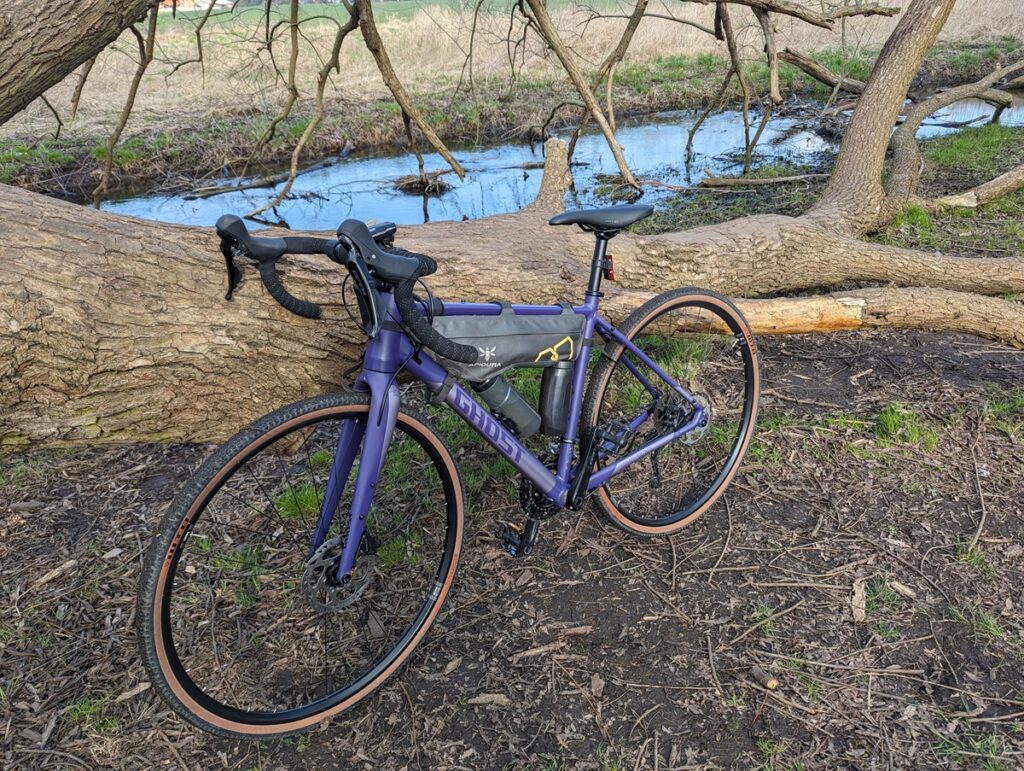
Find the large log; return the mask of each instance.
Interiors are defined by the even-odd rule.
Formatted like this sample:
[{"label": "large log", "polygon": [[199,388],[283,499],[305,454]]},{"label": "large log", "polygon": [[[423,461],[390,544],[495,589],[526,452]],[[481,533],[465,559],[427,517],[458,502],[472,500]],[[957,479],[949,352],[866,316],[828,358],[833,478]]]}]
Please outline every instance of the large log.
[{"label": "large log", "polygon": [[[212,230],[154,223],[97,211],[0,185],[0,244],[4,244],[0,297],[0,446],[156,440],[207,440],[223,438],[254,417],[287,401],[339,387],[341,374],[356,357],[361,339],[341,304],[342,271],[322,258],[290,256],[282,265],[285,283],[298,295],[322,303],[325,317],[316,322],[295,317],[273,303],[250,268],[232,303],[224,301],[225,271]],[[669,287],[695,284],[743,297],[860,280],[932,285],[932,290],[868,290],[808,298],[743,301],[757,335],[885,326],[911,326],[969,331],[1023,346],[1024,313],[1018,305],[951,290],[999,293],[1024,291],[1024,260],[948,258],[865,243],[820,228],[801,219],[767,216],[655,237],[620,234],[612,244],[619,283],[608,285],[607,313],[617,319],[651,295]],[[399,244],[437,256],[441,267],[430,283],[441,298],[487,300],[498,294],[523,302],[546,302],[581,296],[593,243],[591,236],[545,225],[567,181],[563,144],[553,139],[541,197],[521,213],[458,223],[433,223],[399,230]]]},{"label": "large log", "polygon": [[[265,294],[251,271],[233,303],[224,302],[224,268],[211,230],[162,225],[87,209],[0,185],[0,447],[21,447],[27,444],[221,438],[252,418],[283,402],[338,386],[343,367],[353,360],[361,342],[340,303],[341,271],[320,258],[290,258],[284,277],[296,294],[322,302],[326,318],[316,323],[289,315]],[[912,0],[866,85],[822,201],[805,217],[762,216],[656,237],[620,235],[613,244],[621,290],[609,286],[607,310],[619,317],[651,294],[673,286],[699,285],[737,296],[757,297],[857,281],[883,282],[891,286],[822,296],[742,301],[757,333],[788,333],[879,326],[908,326],[968,331],[1024,347],[1024,311],[1020,304],[976,295],[1024,292],[1024,259],[955,259],[862,242],[856,237],[896,210],[882,186],[882,163],[891,128],[914,73],[953,5],[953,0]],[[522,213],[460,223],[436,223],[400,230],[400,244],[440,257],[441,269],[431,282],[440,297],[487,300],[497,293],[528,303],[578,297],[589,266],[592,238],[545,222],[560,205],[568,176],[563,146],[551,145],[541,198]],[[141,0],[59,0],[38,11],[43,22],[2,16],[8,30],[35,25],[31,38],[50,47],[41,60],[18,43],[0,56],[0,121],[86,58],[149,4]],[[91,9],[112,20],[86,35],[79,34]],[[20,69],[19,50],[27,61],[53,65],[46,77]],[[8,0],[8,7],[41,9],[27,0]],[[10,82],[11,72],[24,74],[22,81]]]}]

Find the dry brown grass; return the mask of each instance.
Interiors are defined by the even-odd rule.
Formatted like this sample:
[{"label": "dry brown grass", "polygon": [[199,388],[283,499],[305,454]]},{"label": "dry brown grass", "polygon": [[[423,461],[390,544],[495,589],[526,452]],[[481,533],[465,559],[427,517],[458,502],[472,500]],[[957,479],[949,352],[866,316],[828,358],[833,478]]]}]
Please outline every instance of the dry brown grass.
[{"label": "dry brown grass", "polygon": [[[268,54],[260,42],[259,14],[250,13],[235,21],[210,24],[204,32],[205,65],[190,64],[168,78],[174,63],[195,57],[195,42],[190,21],[183,18],[161,20],[157,60],[146,75],[128,132],[145,127],[171,131],[242,113],[270,113],[276,109],[284,89]],[[381,31],[397,69],[415,93],[451,92],[460,77],[469,40],[471,14],[466,8],[424,4],[412,13],[381,18]],[[103,135],[120,109],[134,63],[135,41],[127,35],[101,56],[86,87],[78,119],[64,130],[74,135]],[[1019,10],[1019,0],[960,0],[944,34],[946,40],[986,39],[1005,34],[1024,36],[1024,19]],[[697,29],[652,17],[644,21],[634,40],[626,61],[646,61],[662,56],[722,51],[722,44]],[[342,70],[329,94],[336,110],[357,109],[361,103],[387,96],[381,78],[357,33],[348,38],[341,55]],[[626,22],[621,18],[596,19],[587,24],[588,12],[580,4],[553,11],[554,19],[581,59],[592,67],[606,54]],[[473,70],[477,83],[509,79],[507,12],[481,14],[475,43]],[[302,24],[303,48],[297,79],[308,107],[319,62],[336,27],[332,20],[311,19]],[[779,44],[810,50],[837,45],[840,36],[779,15]],[[561,71],[534,35],[528,37],[521,63],[521,77],[534,84],[561,78]],[[872,17],[848,22],[847,43],[868,47],[878,47],[897,20]],[[47,132],[54,120],[45,107],[36,103],[2,129],[0,137]],[[687,5],[660,0],[651,4],[652,10],[711,25],[712,7]],[[735,14],[744,36],[745,56],[758,58],[761,44],[751,19],[740,10]],[[73,75],[50,92],[51,102],[60,107],[68,104],[76,79]],[[631,6],[610,0],[599,5],[606,14],[625,14]],[[285,57],[284,26],[276,47],[279,62]],[[336,12],[337,6],[324,6],[315,13]]]}]

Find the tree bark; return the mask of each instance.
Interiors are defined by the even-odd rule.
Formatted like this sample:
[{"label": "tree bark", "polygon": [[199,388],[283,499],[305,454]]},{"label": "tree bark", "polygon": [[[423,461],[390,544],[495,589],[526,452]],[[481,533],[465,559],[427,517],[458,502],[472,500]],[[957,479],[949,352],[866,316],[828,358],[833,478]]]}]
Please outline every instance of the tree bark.
[{"label": "tree bark", "polygon": [[913,79],[938,36],[955,4],[955,0],[912,0],[882,49],[865,86],[863,94],[846,130],[832,177],[812,214],[823,224],[828,221],[853,233],[871,229],[892,216],[881,178],[889,139]]},{"label": "tree bark", "polygon": [[141,20],[155,0],[20,0],[0,0],[0,40],[5,41],[5,50],[0,59],[0,124],[4,123],[77,68],[91,59],[111,43],[131,24]]},{"label": "tree bark", "polygon": [[799,52],[787,47],[778,57],[784,61],[797,67],[808,75],[831,88],[857,94],[862,93],[865,87],[864,82],[835,73],[826,67]]},{"label": "tree bark", "polygon": [[[303,396],[340,387],[340,375],[355,358],[363,341],[341,304],[342,271],[322,258],[294,256],[282,262],[283,280],[296,295],[322,303],[322,321],[303,320],[276,306],[249,267],[232,303],[224,301],[225,270],[211,230],[143,222],[0,186],[0,243],[5,243],[5,269],[0,279],[0,446],[165,440],[216,440],[275,406]],[[655,238],[620,234],[612,244],[619,284],[609,284],[606,311],[615,320],[664,287],[695,284],[738,296],[771,294],[856,280],[931,285],[929,289],[870,289],[809,298],[740,301],[757,335],[885,326],[910,326],[968,331],[1023,346],[1024,312],[1019,305],[963,292],[1007,293],[1024,291],[1024,261],[949,258],[869,244],[786,217],[767,215]],[[496,286],[510,288],[501,294],[522,302],[550,302],[580,295],[591,257],[592,237],[569,228],[545,225],[566,179],[564,165],[555,164],[543,199],[522,213],[456,223],[437,223],[400,229],[398,244],[439,257],[440,270],[430,283],[439,297],[492,300]]]}]

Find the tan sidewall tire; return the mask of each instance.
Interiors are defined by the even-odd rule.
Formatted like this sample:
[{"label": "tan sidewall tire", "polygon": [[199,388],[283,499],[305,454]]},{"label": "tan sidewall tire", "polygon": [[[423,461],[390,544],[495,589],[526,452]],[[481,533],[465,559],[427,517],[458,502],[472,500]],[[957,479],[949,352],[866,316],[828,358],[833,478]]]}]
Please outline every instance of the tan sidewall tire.
[{"label": "tan sidewall tire", "polygon": [[[670,535],[686,527],[707,512],[726,490],[739,469],[755,430],[760,390],[760,380],[757,350],[748,324],[738,309],[727,298],[707,290],[687,288],[666,292],[650,300],[631,314],[618,329],[630,340],[657,315],[696,303],[710,305],[734,318],[750,351],[753,367],[753,405],[747,429],[740,446],[739,454],[726,477],[718,486],[713,495],[696,510],[682,519],[669,525],[655,526],[640,524],[630,519],[616,507],[604,486],[597,488],[595,498],[597,505],[613,525],[631,533],[648,537]],[[601,403],[608,383],[623,350],[620,346],[613,346],[610,357],[605,357],[596,365],[583,408],[583,425],[590,427],[597,425]]]},{"label": "tan sidewall tire", "polygon": [[[202,466],[165,514],[159,532],[150,549],[144,568],[138,600],[138,629],[143,658],[157,688],[178,714],[202,729],[221,736],[251,739],[278,738],[303,731],[359,703],[384,683],[406,660],[422,640],[439,613],[450,590],[458,565],[464,529],[464,490],[453,454],[433,428],[423,419],[403,409],[397,420],[418,434],[435,450],[452,482],[456,510],[454,551],[440,590],[428,616],[392,663],[354,694],[326,710],[294,721],[264,725],[235,722],[213,713],[198,703],[183,686],[171,668],[164,641],[160,606],[174,554],[205,499],[223,478],[234,472],[240,458],[300,425],[309,424],[319,419],[338,418],[367,412],[369,403],[368,397],[357,393],[319,397],[289,405],[261,419],[232,438]],[[233,448],[223,457],[220,452]]]}]

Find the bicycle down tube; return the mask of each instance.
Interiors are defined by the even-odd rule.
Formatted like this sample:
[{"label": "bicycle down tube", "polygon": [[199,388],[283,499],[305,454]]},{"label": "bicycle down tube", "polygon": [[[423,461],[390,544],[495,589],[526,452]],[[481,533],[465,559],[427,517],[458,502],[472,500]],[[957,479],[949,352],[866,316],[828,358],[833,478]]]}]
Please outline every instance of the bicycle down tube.
[{"label": "bicycle down tube", "polygon": [[[357,379],[356,389],[370,391],[371,405],[367,421],[345,421],[339,435],[338,445],[310,551],[314,552],[324,540],[334,518],[359,446],[363,447],[353,492],[345,547],[337,568],[337,580],[344,581],[354,566],[373,495],[397,416],[400,398],[395,379],[397,370],[406,371],[437,393],[447,388],[443,401],[559,508],[565,507],[567,494],[574,477],[572,466],[574,444],[578,438],[590,351],[587,341],[596,333],[605,340],[623,347],[623,363],[653,397],[658,391],[650,381],[624,354],[626,350],[694,406],[694,414],[685,425],[649,441],[592,474],[586,490],[593,490],[627,467],[694,430],[705,417],[704,407],[632,342],[597,313],[598,297],[589,295],[585,303],[572,309],[585,317],[584,343],[574,364],[568,422],[560,444],[556,471],[552,472],[499,421],[438,363],[421,351],[415,355],[412,342],[401,328],[385,328],[367,345],[363,370]],[[498,315],[502,308],[494,303],[445,303],[443,315]],[[562,306],[512,305],[517,315],[553,315],[563,312]],[[627,425],[632,430],[649,417],[651,407],[646,407]],[[384,294],[389,318],[398,319],[392,294]]]}]

